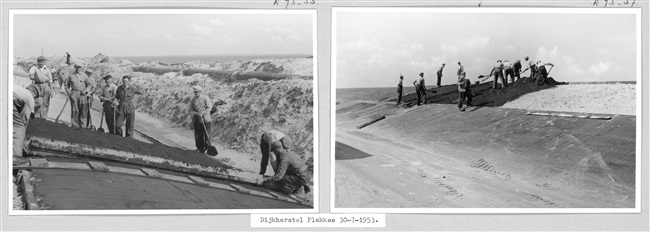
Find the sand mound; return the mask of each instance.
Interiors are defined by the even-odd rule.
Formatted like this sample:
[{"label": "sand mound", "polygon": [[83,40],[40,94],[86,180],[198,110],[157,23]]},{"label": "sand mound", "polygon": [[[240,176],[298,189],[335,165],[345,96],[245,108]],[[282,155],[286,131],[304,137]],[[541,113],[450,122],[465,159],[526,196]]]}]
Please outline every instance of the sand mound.
[{"label": "sand mound", "polygon": [[532,110],[563,111],[587,113],[621,114],[630,115],[636,115],[636,85],[630,84],[592,84],[588,85],[567,85],[528,94],[504,105],[503,108],[512,108]]},{"label": "sand mound", "polygon": [[139,63],[138,66],[159,66],[177,68],[185,68],[208,69],[222,70],[246,72],[257,72],[281,74],[289,74],[305,76],[313,76],[313,59],[305,58],[292,58],[290,59],[267,59],[245,60],[240,60],[218,63],[210,63],[195,61],[177,64],[171,64],[155,61],[143,63]]}]

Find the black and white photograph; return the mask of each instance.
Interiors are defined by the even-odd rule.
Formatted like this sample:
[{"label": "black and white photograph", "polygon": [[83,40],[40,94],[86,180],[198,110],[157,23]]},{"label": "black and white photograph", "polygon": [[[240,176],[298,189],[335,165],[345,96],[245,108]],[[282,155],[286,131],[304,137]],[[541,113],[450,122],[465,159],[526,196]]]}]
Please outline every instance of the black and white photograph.
[{"label": "black and white photograph", "polygon": [[331,113],[332,159],[331,208],[336,212],[464,213],[640,213],[641,89],[641,11],[636,9],[504,8],[343,8],[332,8],[332,97]]},{"label": "black and white photograph", "polygon": [[9,49],[11,88],[14,103],[7,106],[13,114],[11,146],[3,148],[14,155],[10,160],[13,181],[4,182],[10,193],[10,215],[32,215],[52,213],[77,214],[145,213],[149,214],[168,213],[182,214],[276,212],[317,212],[318,172],[317,164],[318,116],[316,65],[316,10],[246,10],[228,9],[214,10],[170,9],[74,10],[10,10]]}]

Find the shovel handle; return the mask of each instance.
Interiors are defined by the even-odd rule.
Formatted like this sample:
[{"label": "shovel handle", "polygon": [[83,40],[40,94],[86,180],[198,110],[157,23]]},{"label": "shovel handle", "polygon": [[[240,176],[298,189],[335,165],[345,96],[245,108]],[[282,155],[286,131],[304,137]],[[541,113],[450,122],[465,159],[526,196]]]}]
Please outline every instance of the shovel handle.
[{"label": "shovel handle", "polygon": [[66,100],[60,112],[56,118],[55,121],[55,123],[57,123],[67,104],[69,100],[69,97],[71,96],[67,96],[66,99]]}]

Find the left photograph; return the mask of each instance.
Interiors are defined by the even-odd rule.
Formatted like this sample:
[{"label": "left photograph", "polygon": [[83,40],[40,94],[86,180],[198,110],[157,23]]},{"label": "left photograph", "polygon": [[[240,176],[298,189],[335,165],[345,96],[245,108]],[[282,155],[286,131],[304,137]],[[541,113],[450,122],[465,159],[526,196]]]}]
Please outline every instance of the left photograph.
[{"label": "left photograph", "polygon": [[13,92],[13,104],[7,107],[13,112],[12,129],[4,133],[14,140],[6,150],[14,155],[8,159],[13,179],[10,193],[11,215],[32,214],[37,212],[106,213],[127,211],[139,213],[182,212],[195,213],[312,212],[317,211],[317,125],[316,47],[315,34],[316,12],[310,10],[10,10],[10,79],[8,89]]}]

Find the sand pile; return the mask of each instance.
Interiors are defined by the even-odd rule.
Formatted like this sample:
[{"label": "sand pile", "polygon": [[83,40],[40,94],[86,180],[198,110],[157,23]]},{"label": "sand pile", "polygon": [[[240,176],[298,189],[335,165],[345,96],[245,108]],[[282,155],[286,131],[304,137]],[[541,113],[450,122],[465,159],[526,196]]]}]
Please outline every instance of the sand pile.
[{"label": "sand pile", "polygon": [[135,103],[139,110],[146,112],[152,115],[170,120],[177,126],[189,128],[191,121],[189,114],[189,103],[194,95],[191,86],[197,84],[204,86],[204,92],[214,101],[213,126],[213,131],[212,135],[219,143],[248,152],[259,153],[259,138],[264,130],[275,129],[284,131],[296,141],[296,147],[294,151],[307,160],[313,156],[313,89],[311,80],[295,79],[288,79],[277,81],[261,81],[254,79],[242,82],[218,82],[203,74],[197,74],[190,76],[184,76],[178,73],[169,73],[159,76],[148,73],[134,73],[134,84],[141,87],[144,94],[136,99]]},{"label": "sand pile", "polygon": [[[521,79],[509,84],[507,88],[497,89],[492,89],[492,82],[483,83],[477,85],[473,83],[470,89],[473,95],[473,105],[480,106],[487,106],[491,107],[504,105],[505,103],[516,99],[527,94],[545,89],[554,88],[556,84],[538,86],[527,78],[523,78]],[[456,104],[459,97],[458,89],[458,85],[448,85],[435,88],[428,88],[427,93],[427,103],[450,104]],[[406,103],[415,104],[417,97],[414,92],[403,97]]]},{"label": "sand pile", "polygon": [[532,110],[563,111],[587,113],[621,114],[628,115],[636,115],[636,85],[632,84],[591,84],[589,85],[571,85],[559,86],[555,88],[528,94],[502,106],[505,108],[512,108]]},{"label": "sand pile", "polygon": [[283,74],[290,74],[306,76],[313,76],[313,59],[305,58],[292,58],[290,59],[267,59],[245,60],[239,60],[220,63],[210,63],[195,61],[178,64],[171,64],[155,61],[137,64],[140,66],[159,66],[175,68],[185,68],[208,69],[250,72],[257,72]]}]

